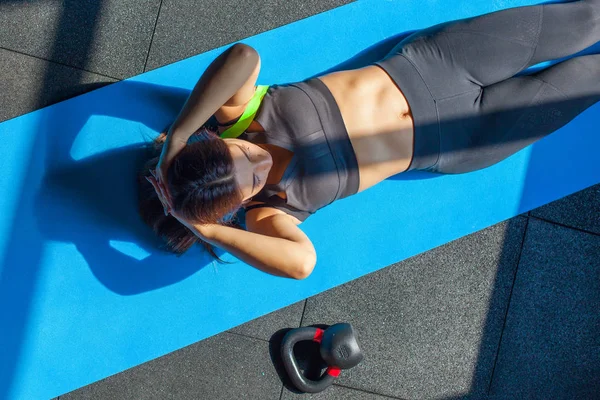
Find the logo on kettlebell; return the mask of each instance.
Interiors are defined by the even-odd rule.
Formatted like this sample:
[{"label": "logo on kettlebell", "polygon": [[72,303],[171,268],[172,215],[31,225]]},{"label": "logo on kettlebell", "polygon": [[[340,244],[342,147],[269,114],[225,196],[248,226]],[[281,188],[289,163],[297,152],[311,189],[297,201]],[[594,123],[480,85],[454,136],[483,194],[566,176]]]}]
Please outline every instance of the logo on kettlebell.
[{"label": "logo on kettlebell", "polygon": [[337,353],[339,358],[343,359],[347,359],[349,357],[350,353],[350,352],[347,346],[343,345],[342,345],[338,347],[336,351]]}]

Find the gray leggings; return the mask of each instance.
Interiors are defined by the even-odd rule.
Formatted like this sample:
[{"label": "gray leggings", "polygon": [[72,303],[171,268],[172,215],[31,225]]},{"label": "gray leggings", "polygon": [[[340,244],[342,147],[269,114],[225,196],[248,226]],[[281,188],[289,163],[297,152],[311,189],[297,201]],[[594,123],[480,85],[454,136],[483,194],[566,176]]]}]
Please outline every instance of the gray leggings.
[{"label": "gray leggings", "polygon": [[426,170],[442,173],[462,173],[487,167],[500,161],[565,125],[586,109],[600,100],[600,54],[581,56],[564,61],[531,75],[514,76],[528,67],[538,63],[570,56],[600,41],[600,0],[583,0],[568,3],[548,4],[508,9],[472,18],[448,22],[419,31],[400,42],[385,59],[377,63],[388,72],[405,95],[410,105],[415,125],[415,143],[413,159],[410,169]]}]

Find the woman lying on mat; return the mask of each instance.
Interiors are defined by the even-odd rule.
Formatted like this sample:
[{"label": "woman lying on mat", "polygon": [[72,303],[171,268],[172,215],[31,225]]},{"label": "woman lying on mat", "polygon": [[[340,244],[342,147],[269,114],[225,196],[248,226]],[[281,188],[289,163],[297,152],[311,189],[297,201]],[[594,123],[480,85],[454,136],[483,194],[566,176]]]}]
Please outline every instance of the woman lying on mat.
[{"label": "woman lying on mat", "polygon": [[[197,242],[220,247],[245,262],[268,273],[300,279],[308,277],[318,260],[312,243],[297,225],[322,207],[366,189],[391,176],[409,170],[425,170],[443,174],[462,173],[484,168],[500,161],[563,126],[600,99],[600,55],[579,56],[528,76],[514,76],[531,65],[572,55],[600,41],[600,0],[584,0],[575,2],[512,8],[472,18],[448,22],[415,33],[400,42],[383,60],[360,69],[337,72],[296,83],[266,87],[254,86],[260,69],[260,56],[250,46],[235,44],[216,59],[203,74],[169,131],[156,140],[158,156],[148,163],[140,181],[140,207],[144,220],[167,241],[170,249],[180,254]],[[246,231],[226,221],[240,208],[245,207]]]}]

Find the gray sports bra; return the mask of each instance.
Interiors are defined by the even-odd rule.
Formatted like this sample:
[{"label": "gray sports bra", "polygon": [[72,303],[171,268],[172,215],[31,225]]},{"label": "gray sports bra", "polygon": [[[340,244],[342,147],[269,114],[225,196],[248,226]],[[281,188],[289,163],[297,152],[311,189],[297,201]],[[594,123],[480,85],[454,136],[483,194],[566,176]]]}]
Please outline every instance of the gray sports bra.
[{"label": "gray sports bra", "polygon": [[[255,117],[256,121],[264,128],[265,132],[246,132],[238,138],[257,144],[271,144],[287,149],[294,154],[286,169],[280,182],[276,184],[268,184],[251,200],[265,203],[246,207],[246,210],[261,207],[271,207],[279,209],[303,221],[312,214],[336,200],[355,194],[358,190],[359,185],[358,164],[340,112],[336,102],[329,90],[319,79],[315,78],[303,82],[283,85],[274,85],[269,88]],[[285,192],[287,199],[283,199],[276,194]]]}]

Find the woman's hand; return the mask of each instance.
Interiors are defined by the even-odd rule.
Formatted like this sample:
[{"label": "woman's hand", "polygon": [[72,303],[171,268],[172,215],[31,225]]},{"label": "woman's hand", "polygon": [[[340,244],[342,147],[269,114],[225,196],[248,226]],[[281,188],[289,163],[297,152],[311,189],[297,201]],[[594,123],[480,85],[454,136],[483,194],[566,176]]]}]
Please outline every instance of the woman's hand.
[{"label": "woman's hand", "polygon": [[171,195],[168,189],[167,178],[167,172],[174,158],[185,146],[185,144],[172,139],[172,134],[167,133],[167,137],[163,146],[159,160],[155,170],[154,171],[150,171],[154,179],[153,184],[160,200],[163,204],[165,215],[167,215],[173,208]]},{"label": "woman's hand", "polygon": [[169,207],[165,200],[163,193],[153,173],[153,176],[146,178],[153,186],[158,195],[158,196],[166,211],[165,215],[169,214],[175,218],[183,225],[200,238],[207,241],[207,236],[210,229],[213,224],[201,225],[196,224],[192,223],[186,219],[180,214],[172,209],[172,207]]},{"label": "woman's hand", "polygon": [[150,170],[151,176],[146,176],[146,180],[151,183],[163,207],[165,215],[166,217],[170,213],[172,213],[172,204],[167,190],[166,185],[160,184],[158,176],[158,167],[157,170]]}]

